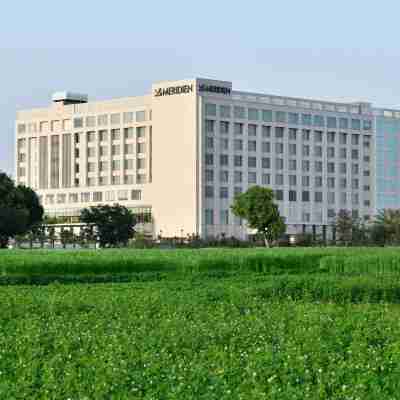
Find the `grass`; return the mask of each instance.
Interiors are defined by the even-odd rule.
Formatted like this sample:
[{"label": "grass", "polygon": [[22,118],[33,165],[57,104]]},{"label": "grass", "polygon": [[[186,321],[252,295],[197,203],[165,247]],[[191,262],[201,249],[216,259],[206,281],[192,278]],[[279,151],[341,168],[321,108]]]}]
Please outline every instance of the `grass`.
[{"label": "grass", "polygon": [[400,279],[399,268],[400,252],[396,249],[323,249],[183,250],[177,251],[139,250],[82,251],[72,252],[10,251],[0,252],[0,305],[0,398],[11,399],[338,399],[397,399],[400,387]]}]

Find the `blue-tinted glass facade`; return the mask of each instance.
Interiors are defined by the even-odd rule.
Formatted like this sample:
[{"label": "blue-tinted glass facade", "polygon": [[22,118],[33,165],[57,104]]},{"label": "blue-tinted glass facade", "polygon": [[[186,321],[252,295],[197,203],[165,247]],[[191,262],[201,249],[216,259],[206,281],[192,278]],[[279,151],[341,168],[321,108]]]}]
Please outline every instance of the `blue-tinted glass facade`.
[{"label": "blue-tinted glass facade", "polygon": [[400,208],[400,120],[392,118],[378,117],[376,119],[376,205],[377,209],[390,208]]}]

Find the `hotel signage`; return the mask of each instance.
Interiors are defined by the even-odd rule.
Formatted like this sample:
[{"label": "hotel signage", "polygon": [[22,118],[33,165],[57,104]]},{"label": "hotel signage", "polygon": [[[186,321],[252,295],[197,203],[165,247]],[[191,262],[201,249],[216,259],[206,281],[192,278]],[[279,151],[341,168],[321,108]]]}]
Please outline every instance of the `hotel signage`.
[{"label": "hotel signage", "polygon": [[[154,92],[154,97],[159,97],[175,95],[192,93],[194,89],[193,84],[186,84],[186,85],[166,87],[167,88],[156,88]],[[210,93],[221,94],[229,96],[231,93],[231,89],[228,87],[219,86],[208,84],[199,84],[198,89],[199,92],[205,92]]]}]

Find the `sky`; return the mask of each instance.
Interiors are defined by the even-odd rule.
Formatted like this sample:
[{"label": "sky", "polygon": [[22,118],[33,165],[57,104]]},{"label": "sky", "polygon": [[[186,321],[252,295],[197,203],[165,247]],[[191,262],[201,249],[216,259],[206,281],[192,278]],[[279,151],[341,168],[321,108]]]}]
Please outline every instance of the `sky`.
[{"label": "sky", "polygon": [[14,175],[14,131],[16,110],[47,106],[53,92],[63,90],[77,91],[88,94],[91,100],[147,94],[153,81],[202,77],[233,81],[233,89],[254,91],[287,96],[339,100],[367,100],[378,106],[400,107],[400,47],[398,42],[400,1],[345,0],[325,1],[318,0],[240,1],[227,0],[177,1],[70,0],[66,2],[12,0],[3,3],[0,19],[0,151],[0,170]]}]

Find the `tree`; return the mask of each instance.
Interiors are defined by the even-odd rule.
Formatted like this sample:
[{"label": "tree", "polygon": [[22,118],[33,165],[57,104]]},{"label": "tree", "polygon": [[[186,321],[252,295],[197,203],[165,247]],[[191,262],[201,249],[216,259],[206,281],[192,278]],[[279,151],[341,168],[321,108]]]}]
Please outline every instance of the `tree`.
[{"label": "tree", "polygon": [[372,237],[376,243],[387,244],[400,244],[400,210],[396,209],[384,209],[379,211],[374,220],[372,226]]},{"label": "tree", "polygon": [[278,206],[274,202],[274,194],[271,189],[258,186],[253,186],[244,193],[236,195],[231,209],[234,215],[247,220],[248,226],[252,229],[256,229],[258,234],[262,235],[266,247],[269,247],[270,242],[278,238],[283,235],[286,229],[284,219],[280,216]]},{"label": "tree", "polygon": [[101,247],[115,247],[121,244],[126,245],[135,232],[134,227],[136,223],[135,217],[129,209],[120,205],[116,204],[112,206],[106,205],[101,205],[84,209],[81,212],[81,222],[82,222],[96,226],[97,234]]},{"label": "tree", "polygon": [[343,244],[347,246],[351,243],[352,237],[353,223],[353,219],[350,210],[340,209],[336,217],[334,222],[334,226],[336,231],[336,240]]},{"label": "tree", "polygon": [[13,181],[4,173],[0,173],[0,248],[4,248],[7,246],[9,239],[26,233],[38,226],[41,222],[43,217],[43,209],[35,192],[31,189],[21,185],[15,186]]}]

